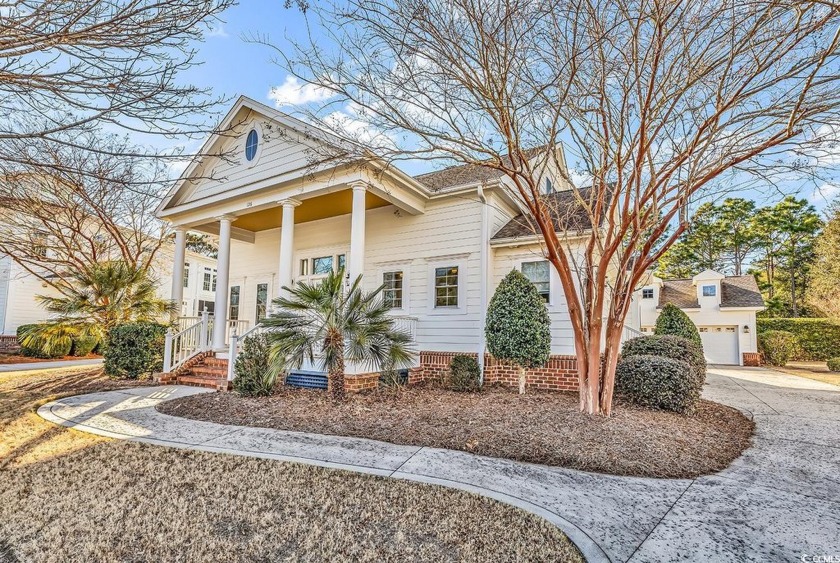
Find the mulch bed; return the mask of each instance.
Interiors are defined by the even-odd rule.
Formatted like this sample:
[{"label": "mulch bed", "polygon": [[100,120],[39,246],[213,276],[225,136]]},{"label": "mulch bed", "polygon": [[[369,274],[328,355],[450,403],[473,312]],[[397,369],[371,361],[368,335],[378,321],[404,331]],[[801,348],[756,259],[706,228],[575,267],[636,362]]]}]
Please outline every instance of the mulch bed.
[{"label": "mulch bed", "polygon": [[47,359],[24,356],[16,354],[0,353],[0,365],[8,364],[31,363],[35,364],[39,363],[50,362],[67,361],[93,359],[102,359],[101,355],[90,354],[85,356],[67,356]]},{"label": "mulch bed", "polygon": [[587,416],[579,412],[577,393],[530,392],[522,396],[506,389],[491,389],[476,393],[458,393],[438,388],[415,387],[398,390],[386,390],[351,395],[345,403],[334,404],[323,391],[284,388],[269,398],[245,398],[232,393],[201,394],[162,403],[156,408],[166,414],[219,423],[368,438],[399,444],[435,447],[466,451],[482,455],[612,474],[666,478],[691,478],[723,470],[749,446],[755,424],[739,411],[710,401],[702,401],[695,413],[689,416],[639,408],[617,400],[611,418]]}]

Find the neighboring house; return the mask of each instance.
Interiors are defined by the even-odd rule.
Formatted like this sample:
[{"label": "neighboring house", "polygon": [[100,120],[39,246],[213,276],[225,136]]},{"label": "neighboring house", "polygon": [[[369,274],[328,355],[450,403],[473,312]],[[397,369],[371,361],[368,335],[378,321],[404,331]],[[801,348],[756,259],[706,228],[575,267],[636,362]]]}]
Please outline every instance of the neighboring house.
[{"label": "neighboring house", "polygon": [[[375,159],[358,164],[324,157],[324,145],[338,142],[329,134],[246,97],[239,98],[219,127],[231,133],[210,137],[201,152],[206,155],[223,154],[227,157],[206,156],[193,162],[159,208],[158,216],[172,223],[176,231],[176,253],[183,250],[187,230],[219,235],[218,274],[212,347],[222,358],[227,347],[226,328],[231,315],[252,327],[270,311],[271,301],[295,282],[315,282],[328,272],[345,266],[349,280],[361,274],[367,291],[385,284],[384,298],[391,304],[396,323],[412,333],[419,356],[415,372],[428,375],[446,369],[453,353],[473,354],[481,362],[495,362],[485,355],[484,326],[487,306],[500,280],[515,267],[532,280],[547,302],[551,323],[553,357],[546,368],[531,371],[529,384],[547,388],[576,388],[574,345],[566,301],[557,275],[544,256],[540,241],[503,185],[509,180],[499,172],[482,166],[458,166],[414,177]],[[559,171],[547,167],[541,174],[541,186],[561,211],[573,201]],[[514,370],[504,374],[485,369],[485,379],[517,378]],[[368,367],[350,365],[348,374],[364,374]],[[588,220],[582,212],[577,229],[589,229]],[[556,148],[559,162],[563,162],[562,149]]]},{"label": "neighboring house", "polygon": [[[0,330],[1,335],[15,335],[17,329],[20,325],[45,321],[50,315],[40,306],[37,296],[42,295],[58,296],[58,292],[38,277],[26,271],[8,256],[0,255]],[[215,290],[215,276],[216,260],[197,253],[187,252],[185,261],[187,265],[183,274],[182,314],[186,316],[197,316],[205,305],[212,313]],[[173,250],[164,245],[158,252],[152,268],[152,276],[159,281],[158,292],[159,298],[171,299]]]},{"label": "neighboring house", "polygon": [[630,315],[630,324],[644,333],[652,332],[661,308],[667,303],[674,304],[686,313],[698,328],[708,362],[716,364],[741,365],[753,365],[757,359],[756,313],[765,308],[763,299],[754,277],[750,275],[736,276],[725,276],[715,271],[706,270],[689,279],[663,280],[653,276],[649,284],[637,291],[634,297],[634,307]]}]

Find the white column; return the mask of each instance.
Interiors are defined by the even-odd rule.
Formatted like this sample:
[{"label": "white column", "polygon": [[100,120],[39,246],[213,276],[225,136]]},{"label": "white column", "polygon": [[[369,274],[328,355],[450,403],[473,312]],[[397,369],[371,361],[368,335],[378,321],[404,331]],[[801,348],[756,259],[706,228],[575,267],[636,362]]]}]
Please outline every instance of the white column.
[{"label": "white column", "polygon": [[365,200],[367,185],[363,183],[356,183],[351,186],[353,190],[351,224],[350,247],[348,263],[348,272],[351,283],[360,275],[364,274],[365,242],[365,221],[366,215]]},{"label": "white column", "polygon": [[226,327],[227,323],[229,283],[230,253],[231,224],[235,217],[229,216],[223,216],[218,218],[220,222],[217,267],[217,276],[215,296],[215,303],[212,344],[213,350],[225,350]]},{"label": "white column", "polygon": [[280,246],[278,274],[276,286],[276,295],[279,297],[284,294],[282,287],[286,286],[291,287],[293,280],[294,229],[294,220],[295,208],[302,202],[292,199],[281,201],[282,209],[282,216]]},{"label": "white column", "polygon": [[177,310],[175,317],[181,317],[183,297],[183,283],[185,263],[186,237],[186,230],[182,227],[175,227],[175,247],[174,251],[171,296],[172,301],[176,304]]}]

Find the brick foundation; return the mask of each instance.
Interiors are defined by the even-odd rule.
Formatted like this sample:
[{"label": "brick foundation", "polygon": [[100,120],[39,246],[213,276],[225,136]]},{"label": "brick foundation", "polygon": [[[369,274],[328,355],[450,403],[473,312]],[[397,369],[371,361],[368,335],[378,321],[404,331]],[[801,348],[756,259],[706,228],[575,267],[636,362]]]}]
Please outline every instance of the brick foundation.
[{"label": "brick foundation", "polygon": [[[574,391],[578,389],[577,369],[575,356],[559,355],[552,355],[545,366],[526,370],[526,388],[557,391]],[[456,355],[466,355],[477,359],[477,354],[473,353],[462,354],[450,352],[420,352],[420,366],[411,370],[409,378],[409,385],[424,381],[441,381],[448,377],[451,359]],[[496,384],[513,387],[518,387],[519,370],[516,366],[497,359],[489,354],[485,354],[484,382],[488,385]]]},{"label": "brick foundation", "polygon": [[345,392],[357,392],[374,389],[378,388],[380,373],[368,373],[370,374],[349,375],[345,376]]},{"label": "brick foundation", "polygon": [[17,336],[11,335],[0,335],[0,352],[16,352],[20,350],[20,347],[18,341]]},{"label": "brick foundation", "polygon": [[744,366],[757,367],[761,365],[761,354],[757,352],[742,352],[743,364]]}]

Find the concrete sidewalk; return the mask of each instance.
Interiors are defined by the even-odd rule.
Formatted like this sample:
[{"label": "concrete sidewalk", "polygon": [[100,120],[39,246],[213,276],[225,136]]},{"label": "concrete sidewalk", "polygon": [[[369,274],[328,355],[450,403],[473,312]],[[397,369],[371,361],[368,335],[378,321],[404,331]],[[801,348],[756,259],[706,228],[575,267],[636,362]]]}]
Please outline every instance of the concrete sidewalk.
[{"label": "concrete sidewalk", "polygon": [[559,526],[591,561],[799,561],[803,555],[840,555],[840,396],[840,389],[834,386],[756,368],[711,369],[705,396],[753,412],[758,427],[754,445],[737,462],[719,474],[692,480],[664,480],[610,476],[477,456],[463,452],[396,445],[362,439],[223,425],[163,415],[154,409],[159,402],[204,391],[187,387],[152,387],[76,396],[46,404],[37,411],[42,417],[65,426],[105,436],[168,446],[305,463],[448,486],[481,494],[532,511]]},{"label": "concrete sidewalk", "polygon": [[71,360],[35,362],[31,362],[11,364],[0,364],[0,373],[8,372],[29,371],[84,366],[89,366],[102,365],[103,359],[81,359],[79,360]]}]

